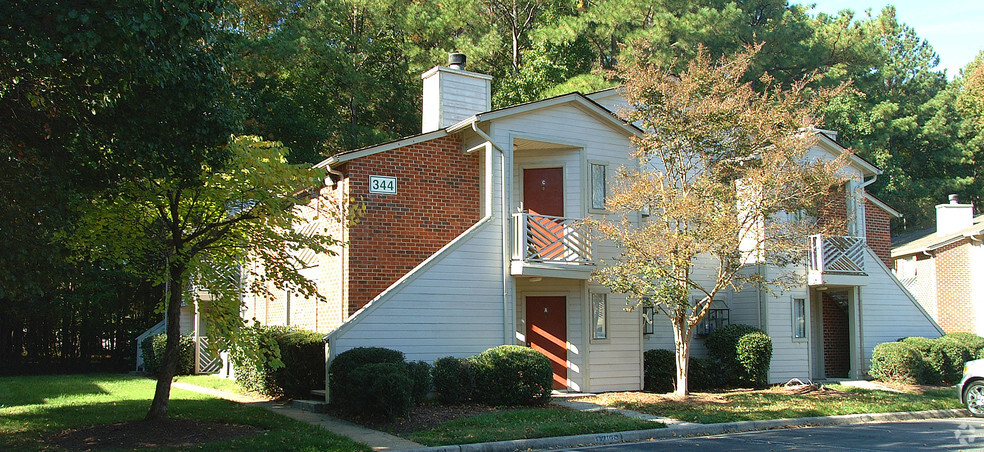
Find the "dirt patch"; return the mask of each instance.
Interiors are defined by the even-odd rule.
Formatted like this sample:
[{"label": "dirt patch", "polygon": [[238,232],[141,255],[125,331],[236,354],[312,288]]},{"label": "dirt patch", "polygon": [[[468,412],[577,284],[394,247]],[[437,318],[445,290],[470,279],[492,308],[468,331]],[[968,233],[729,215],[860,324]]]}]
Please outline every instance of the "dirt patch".
[{"label": "dirt patch", "polygon": [[726,397],[727,393],[691,393],[686,397],[682,398],[673,394],[661,394],[641,392],[610,392],[589,396],[576,398],[571,400],[589,402],[607,406],[612,406],[618,403],[643,404],[655,404],[669,402],[701,404],[725,404],[729,403]]},{"label": "dirt patch", "polygon": [[354,416],[339,410],[333,410],[328,414],[372,429],[384,431],[396,435],[404,435],[419,431],[432,429],[443,423],[456,419],[474,416],[482,414],[502,411],[504,410],[482,405],[474,404],[451,406],[435,404],[425,404],[416,407],[406,416],[401,417],[392,422],[384,418],[367,418]]},{"label": "dirt patch", "polygon": [[110,449],[136,449],[189,447],[216,441],[229,440],[258,434],[265,430],[250,426],[233,425],[202,421],[181,419],[168,419],[163,421],[151,422],[142,420],[100,425],[62,432],[47,439],[46,443],[62,448],[75,451]]},{"label": "dirt patch", "polygon": [[841,397],[850,396],[851,394],[846,392],[831,388],[827,386],[818,384],[805,384],[803,385],[788,385],[790,386],[781,385],[773,387],[764,391],[775,393],[789,395],[808,395],[835,397]]}]

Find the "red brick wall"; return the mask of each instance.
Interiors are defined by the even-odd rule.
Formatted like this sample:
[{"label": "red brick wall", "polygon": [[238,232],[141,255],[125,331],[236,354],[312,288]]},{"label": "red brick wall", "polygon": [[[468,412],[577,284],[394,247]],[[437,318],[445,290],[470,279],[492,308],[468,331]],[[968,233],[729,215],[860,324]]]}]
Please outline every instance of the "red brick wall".
[{"label": "red brick wall", "polygon": [[936,283],[939,325],[948,333],[957,332],[974,332],[974,312],[971,299],[972,287],[970,260],[970,238],[941,247],[935,251],[935,263],[937,279]]},{"label": "red brick wall", "polygon": [[848,218],[846,202],[846,195],[843,187],[829,194],[825,203],[819,214],[818,223],[821,227],[830,228],[829,235],[846,235],[846,226]]},{"label": "red brick wall", "polygon": [[828,293],[824,292],[821,297],[822,304],[823,341],[825,374],[827,378],[844,378],[848,376],[850,369],[850,363],[849,316],[847,310],[839,305]]},{"label": "red brick wall", "polygon": [[[480,217],[480,175],[478,154],[465,155],[456,137],[443,137],[398,149],[356,159],[347,163],[343,169],[349,184],[349,196],[365,205],[365,215],[349,230],[348,263],[348,315],[352,314],[420,263],[477,222]],[[369,175],[397,176],[397,195],[370,194],[368,189]]]},{"label": "red brick wall", "polygon": [[866,200],[865,207],[866,222],[865,227],[867,244],[872,250],[890,269],[894,266],[891,258],[891,235],[890,224],[892,215],[883,209],[871,202]]}]

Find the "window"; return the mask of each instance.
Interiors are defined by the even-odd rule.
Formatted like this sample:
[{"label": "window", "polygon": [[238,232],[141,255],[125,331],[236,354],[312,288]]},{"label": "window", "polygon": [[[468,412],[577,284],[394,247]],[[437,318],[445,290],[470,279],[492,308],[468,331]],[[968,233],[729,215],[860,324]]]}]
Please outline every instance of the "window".
[{"label": "window", "polygon": [[793,328],[793,338],[806,339],[806,301],[802,298],[793,298],[792,302]]},{"label": "window", "polygon": [[606,321],[607,311],[607,294],[601,293],[591,293],[592,324],[593,328],[593,339],[607,339],[607,325]]},{"label": "window", "polygon": [[643,318],[644,316],[643,333],[646,334],[654,334],[654,307],[648,306],[643,308]]},{"label": "window", "polygon": [[[705,336],[710,334],[718,328],[730,324],[730,311],[727,307],[719,308],[712,307],[705,318],[698,324],[696,332],[697,336]],[[719,303],[716,299],[715,304]]]},{"label": "window", "polygon": [[604,210],[607,193],[607,177],[606,173],[607,165],[596,163],[590,163],[591,190],[591,209],[596,210]]}]

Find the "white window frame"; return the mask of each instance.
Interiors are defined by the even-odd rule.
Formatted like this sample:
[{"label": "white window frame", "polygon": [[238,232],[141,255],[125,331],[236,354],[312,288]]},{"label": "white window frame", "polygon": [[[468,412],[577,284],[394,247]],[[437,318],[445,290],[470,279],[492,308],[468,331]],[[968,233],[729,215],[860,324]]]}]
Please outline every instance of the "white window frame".
[{"label": "white window frame", "polygon": [[643,335],[650,335],[655,333],[655,307],[651,306],[645,306],[642,308],[643,316]]},{"label": "white window frame", "polygon": [[[591,325],[590,325],[592,341],[604,341],[609,339],[607,332],[608,332],[607,322],[608,318],[608,312],[607,293],[603,292],[589,292],[589,301]],[[598,328],[599,326],[598,310],[595,303],[597,296],[602,301],[601,320],[600,325],[602,330],[600,336]]]},{"label": "white window frame", "polygon": [[[807,297],[795,297],[791,297],[791,337],[793,342],[804,342],[808,341],[810,320],[809,317],[809,305]],[[802,336],[797,336],[797,329],[800,318],[797,314],[797,302],[802,302],[802,324],[803,322]]]},{"label": "white window frame", "polygon": [[594,166],[599,166],[603,168],[604,176],[604,182],[602,186],[603,191],[602,196],[603,203],[607,201],[609,193],[608,189],[610,184],[609,163],[604,161],[589,160],[587,166],[587,173],[586,178],[588,183],[587,192],[587,207],[589,213],[598,213],[603,214],[609,212],[603,207],[599,208],[594,206],[595,191],[594,178],[594,174],[593,170]]}]

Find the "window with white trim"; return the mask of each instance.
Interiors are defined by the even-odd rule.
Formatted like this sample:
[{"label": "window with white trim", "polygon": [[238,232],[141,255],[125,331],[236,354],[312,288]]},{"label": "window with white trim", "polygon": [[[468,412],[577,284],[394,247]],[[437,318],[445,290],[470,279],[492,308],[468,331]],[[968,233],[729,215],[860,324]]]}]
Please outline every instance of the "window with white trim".
[{"label": "window with white trim", "polygon": [[647,306],[643,308],[643,318],[644,316],[643,333],[646,334],[654,334],[654,326],[655,310],[653,306]]},{"label": "window with white trim", "polygon": [[607,294],[603,293],[591,293],[591,304],[592,326],[593,331],[592,335],[593,339],[607,339]]},{"label": "window with white trim", "polygon": [[805,339],[807,334],[806,301],[804,298],[792,298],[792,320],[793,338],[800,339]]},{"label": "window with white trim", "polygon": [[590,188],[591,210],[605,210],[605,202],[607,195],[607,165],[602,163],[589,163],[590,173]]},{"label": "window with white trim", "polygon": [[707,336],[720,327],[730,324],[730,310],[726,304],[720,300],[713,300],[711,306],[703,320],[697,325],[696,336]]}]

